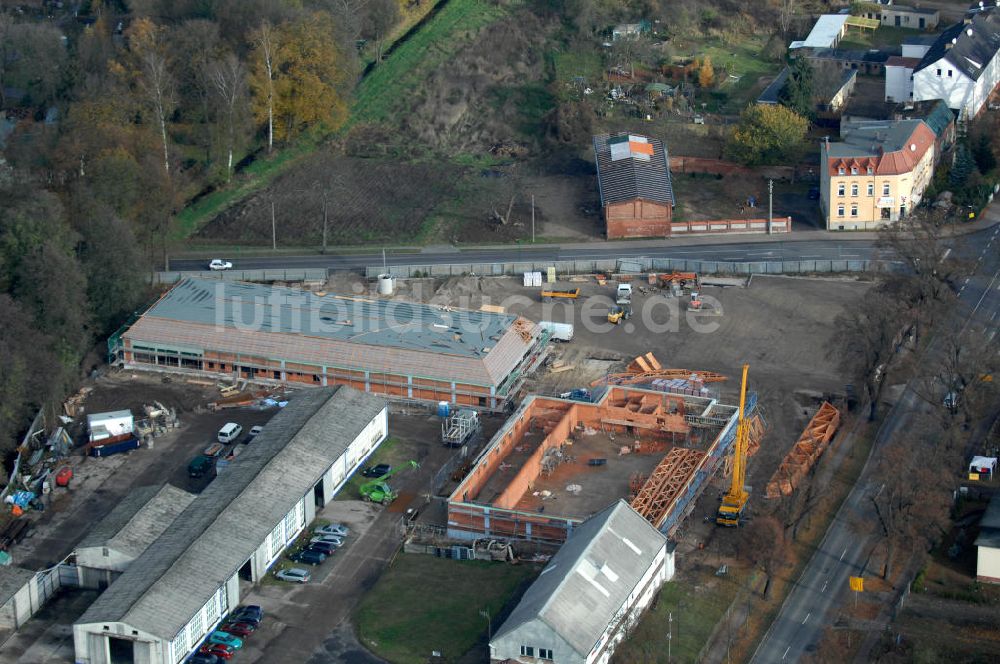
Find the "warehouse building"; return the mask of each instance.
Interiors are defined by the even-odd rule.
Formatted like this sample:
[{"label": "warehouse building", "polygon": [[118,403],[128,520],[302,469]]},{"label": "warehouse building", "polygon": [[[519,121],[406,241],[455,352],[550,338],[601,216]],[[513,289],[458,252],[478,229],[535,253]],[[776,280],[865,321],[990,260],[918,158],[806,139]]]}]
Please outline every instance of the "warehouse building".
[{"label": "warehouse building", "polygon": [[635,134],[619,133],[612,135],[602,134],[593,138],[599,192],[606,225],[606,234],[609,239],[636,237],[671,236],[671,220],[675,202],[666,147],[660,140]]},{"label": "warehouse building", "polygon": [[666,538],[622,499],[585,521],[552,558],[489,643],[491,662],[574,664],[604,664],[609,661],[617,645],[637,622],[662,585],[674,576],[674,553]]},{"label": "warehouse building", "polygon": [[75,662],[86,664],[113,662],[139,662],[143,664],[174,664],[184,659],[239,601],[243,588],[260,580],[285,549],[315,517],[316,508],[331,500],[335,492],[387,436],[387,408],[383,399],[344,387],[303,391],[275,416],[225,474],[218,477],[177,516],[152,545],[135,558],[74,625]]},{"label": "warehouse building", "polygon": [[511,315],[405,302],[315,293],[288,288],[190,277],[178,283],[127,329],[113,336],[108,344],[111,361],[130,368],[203,373],[248,380],[323,386],[341,384],[360,390],[409,400],[442,401],[500,410],[516,389],[541,348],[540,330],[533,322]]},{"label": "warehouse building", "polygon": [[167,484],[160,487],[150,486],[134,489],[103,519],[88,534],[75,550],[80,587],[102,589],[107,587],[164,532],[194,499],[195,495]]}]

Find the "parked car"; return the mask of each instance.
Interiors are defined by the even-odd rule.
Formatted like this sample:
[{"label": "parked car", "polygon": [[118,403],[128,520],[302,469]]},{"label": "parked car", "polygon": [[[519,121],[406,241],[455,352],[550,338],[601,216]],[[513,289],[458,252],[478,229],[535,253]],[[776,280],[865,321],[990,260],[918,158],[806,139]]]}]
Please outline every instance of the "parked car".
[{"label": "parked car", "polygon": [[209,264],[209,269],[215,271],[219,271],[232,269],[233,265],[231,262],[220,259],[213,259]]},{"label": "parked car", "polygon": [[342,524],[334,523],[313,528],[313,534],[317,536],[322,536],[329,535],[340,538],[346,537],[349,533],[349,528]]},{"label": "parked car", "polygon": [[259,435],[263,428],[263,426],[259,425],[255,425],[249,430],[247,440],[244,442],[248,443],[252,440],[258,435]]},{"label": "parked car", "polygon": [[219,664],[225,660],[213,654],[206,654],[198,652],[190,656],[186,661],[189,664]]},{"label": "parked car", "polygon": [[275,575],[279,580],[296,583],[308,583],[311,578],[309,571],[301,568],[289,568],[278,571]]},{"label": "parked car", "polygon": [[368,467],[362,471],[362,475],[366,477],[381,477],[390,472],[392,469],[391,465],[383,463]]},{"label": "parked car", "polygon": [[315,537],[310,540],[310,544],[323,543],[327,543],[337,548],[343,546],[343,539],[332,535],[324,535]]},{"label": "parked car", "polygon": [[230,646],[235,650],[241,648],[243,644],[241,639],[226,632],[219,630],[214,630],[209,636],[206,643],[213,644],[221,644]]},{"label": "parked car", "polygon": [[238,608],[229,615],[229,620],[233,621],[261,623],[264,615],[263,609],[257,605],[247,605]]},{"label": "parked car", "polygon": [[214,459],[200,454],[199,456],[194,458],[188,465],[188,473],[190,478],[199,478],[211,471],[214,466]]},{"label": "parked car", "polygon": [[221,630],[241,638],[245,638],[251,635],[258,628],[255,624],[247,622],[230,622],[222,625]]},{"label": "parked car", "polygon": [[235,653],[235,649],[233,647],[220,643],[207,643],[199,648],[198,653],[200,654],[211,655],[223,660],[230,660]]},{"label": "parked car", "polygon": [[305,550],[321,553],[328,557],[334,554],[340,547],[328,542],[318,542],[314,543],[310,543]]},{"label": "parked car", "polygon": [[315,550],[311,550],[307,548],[289,556],[289,559],[295,562],[312,565],[319,565],[326,559],[327,555],[321,551]]},{"label": "parked car", "polygon": [[233,422],[228,422],[218,431],[217,438],[220,443],[227,444],[233,442],[239,437],[243,430],[243,428],[240,424]]}]

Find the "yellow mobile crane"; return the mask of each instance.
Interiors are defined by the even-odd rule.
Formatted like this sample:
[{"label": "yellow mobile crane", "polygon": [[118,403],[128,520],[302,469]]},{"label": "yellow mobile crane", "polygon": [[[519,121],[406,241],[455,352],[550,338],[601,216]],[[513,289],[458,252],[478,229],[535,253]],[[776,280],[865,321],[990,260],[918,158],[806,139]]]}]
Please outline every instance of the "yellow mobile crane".
[{"label": "yellow mobile crane", "polygon": [[745,413],[747,378],[749,364],[743,364],[738,421],[735,439],[734,457],[730,488],[723,497],[717,516],[716,523],[723,526],[732,527],[737,527],[750,496],[745,487],[747,454],[749,439],[749,430]]}]

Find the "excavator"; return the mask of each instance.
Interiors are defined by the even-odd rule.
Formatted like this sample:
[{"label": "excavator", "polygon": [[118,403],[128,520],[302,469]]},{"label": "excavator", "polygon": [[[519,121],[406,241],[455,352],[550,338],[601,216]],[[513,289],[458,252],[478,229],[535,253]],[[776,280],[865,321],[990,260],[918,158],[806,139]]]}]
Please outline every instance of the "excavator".
[{"label": "excavator", "polygon": [[744,364],[742,371],[738,421],[734,445],[733,466],[730,486],[723,498],[717,514],[716,523],[721,526],[735,527],[739,525],[749,499],[749,494],[745,487],[747,454],[749,439],[749,426],[745,414],[747,379],[749,364]]},{"label": "excavator", "polygon": [[402,470],[419,468],[419,464],[415,461],[411,460],[405,464],[392,470],[381,476],[361,485],[359,489],[360,494],[363,500],[383,504],[390,503],[398,497],[398,494],[392,489],[388,483],[389,478]]}]

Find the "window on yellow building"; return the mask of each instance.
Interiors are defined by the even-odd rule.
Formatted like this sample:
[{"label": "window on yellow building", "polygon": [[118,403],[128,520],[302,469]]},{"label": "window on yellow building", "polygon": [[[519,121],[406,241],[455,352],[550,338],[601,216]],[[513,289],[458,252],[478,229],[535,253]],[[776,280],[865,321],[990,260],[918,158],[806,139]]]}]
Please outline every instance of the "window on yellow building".
[{"label": "window on yellow building", "polygon": [[845,194],[845,185],[841,183],[841,184],[838,185],[838,196],[844,196]]},{"label": "window on yellow building", "polygon": [[883,183],[882,194],[884,196],[889,196],[890,194],[890,183],[886,182],[887,183]]},{"label": "window on yellow building", "polygon": [[845,170],[844,167],[839,167],[838,169],[838,173],[839,175],[843,175],[845,174]]},{"label": "window on yellow building", "polygon": [[856,175],[858,174],[858,170],[857,167],[852,167],[851,169],[851,173],[852,175]]},{"label": "window on yellow building", "polygon": [[857,217],[858,215],[858,206],[856,205],[852,205],[851,210],[851,216],[853,217]]},{"label": "window on yellow building", "polygon": [[851,187],[851,195],[853,196],[857,196],[858,194],[859,189],[857,184],[852,184]]},{"label": "window on yellow building", "polygon": [[838,216],[843,217],[845,213],[845,206],[843,205],[839,205],[838,208]]},{"label": "window on yellow building", "polygon": [[868,183],[867,188],[867,195],[870,196],[874,196],[874,184],[872,183]]},{"label": "window on yellow building", "polygon": [[872,175],[874,173],[874,169],[870,166],[868,166],[867,169],[867,173],[868,175]]}]

